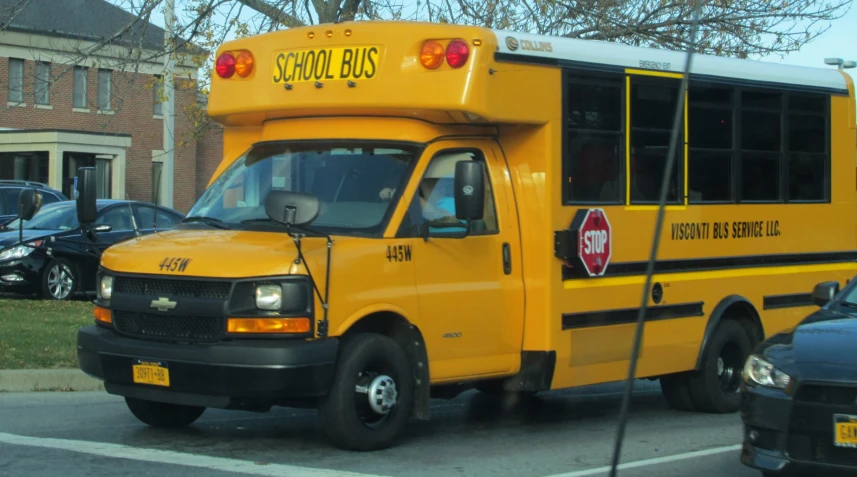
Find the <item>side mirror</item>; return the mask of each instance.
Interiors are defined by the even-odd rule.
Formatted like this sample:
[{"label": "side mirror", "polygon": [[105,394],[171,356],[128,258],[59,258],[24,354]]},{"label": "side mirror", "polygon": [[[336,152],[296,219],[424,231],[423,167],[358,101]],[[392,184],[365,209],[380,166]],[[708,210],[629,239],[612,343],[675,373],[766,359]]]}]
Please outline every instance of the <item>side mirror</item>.
[{"label": "side mirror", "polygon": [[112,230],[112,226],[108,224],[102,224],[93,228],[95,232],[99,233],[106,232],[104,233],[109,232]]},{"label": "side mirror", "polygon": [[81,225],[87,225],[91,224],[97,220],[96,195],[96,171],[94,167],[83,167],[78,170],[78,195],[76,205],[78,221]]},{"label": "side mirror", "polygon": [[838,282],[833,281],[819,283],[815,286],[812,295],[813,301],[817,306],[822,307],[829,303],[839,291],[840,286]]},{"label": "side mirror", "polygon": [[21,222],[31,220],[37,213],[39,211],[42,204],[42,197],[34,188],[24,188],[19,195],[17,215]]},{"label": "side mirror", "polygon": [[317,197],[310,194],[304,194],[280,190],[270,191],[265,202],[265,211],[269,218],[278,223],[289,226],[301,226],[306,225],[315,220],[319,213],[320,205]]},{"label": "side mirror", "polygon": [[460,161],[455,164],[454,187],[454,196],[456,216],[459,220],[478,220],[483,217],[484,209],[484,167],[482,163],[475,161]]}]

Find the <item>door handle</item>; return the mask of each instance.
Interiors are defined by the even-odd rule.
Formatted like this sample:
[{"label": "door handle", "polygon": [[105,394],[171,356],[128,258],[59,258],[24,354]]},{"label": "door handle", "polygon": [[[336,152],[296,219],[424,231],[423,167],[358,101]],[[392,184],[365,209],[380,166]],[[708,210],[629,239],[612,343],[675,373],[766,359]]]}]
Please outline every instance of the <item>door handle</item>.
[{"label": "door handle", "polygon": [[503,243],[502,249],[504,272],[508,276],[512,270],[510,245],[507,243]]}]

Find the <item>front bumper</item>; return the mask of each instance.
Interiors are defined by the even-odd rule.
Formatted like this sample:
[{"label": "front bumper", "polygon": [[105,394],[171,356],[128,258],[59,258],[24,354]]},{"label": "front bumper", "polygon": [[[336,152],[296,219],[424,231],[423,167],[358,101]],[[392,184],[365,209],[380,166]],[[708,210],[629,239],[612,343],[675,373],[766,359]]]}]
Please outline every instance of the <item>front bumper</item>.
[{"label": "front bumper", "polygon": [[[744,385],[742,389],[741,419],[744,425],[743,442],[740,460],[745,465],[771,474],[788,476],[806,473],[826,476],[857,475],[857,449],[834,447],[833,442],[833,413],[857,414],[857,408],[853,403],[838,405],[827,402],[814,402],[802,400],[799,389],[796,393],[797,399],[779,390]],[[830,389],[841,389],[830,385]]]},{"label": "front bumper", "polygon": [[37,263],[28,257],[2,262],[0,262],[0,288],[4,288],[10,291],[16,290],[21,291],[33,291],[38,289],[41,285],[40,263]]},{"label": "front bumper", "polygon": [[[326,394],[332,382],[338,347],[338,339],[299,340],[263,339],[227,341],[209,344],[177,344],[128,338],[104,327],[93,324],[78,331],[78,358],[80,370],[104,382],[105,390],[111,394],[169,403],[209,407],[213,408],[264,411],[275,405],[307,400]],[[168,387],[133,383],[132,363],[137,359],[167,363],[170,381]]]}]

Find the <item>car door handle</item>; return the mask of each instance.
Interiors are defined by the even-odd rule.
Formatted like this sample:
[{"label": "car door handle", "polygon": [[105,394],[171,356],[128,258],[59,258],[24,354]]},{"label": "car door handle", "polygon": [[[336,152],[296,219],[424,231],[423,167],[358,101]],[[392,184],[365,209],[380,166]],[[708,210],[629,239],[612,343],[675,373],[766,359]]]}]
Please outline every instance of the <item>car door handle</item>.
[{"label": "car door handle", "polygon": [[511,258],[511,254],[510,245],[507,243],[503,243],[502,247],[502,251],[504,271],[505,274],[508,275],[512,272]]}]

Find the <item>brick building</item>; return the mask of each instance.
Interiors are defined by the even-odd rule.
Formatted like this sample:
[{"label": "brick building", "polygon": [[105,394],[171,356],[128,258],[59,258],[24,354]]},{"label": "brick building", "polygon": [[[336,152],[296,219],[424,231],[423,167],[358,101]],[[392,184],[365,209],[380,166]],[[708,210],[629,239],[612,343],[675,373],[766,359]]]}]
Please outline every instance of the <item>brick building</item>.
[{"label": "brick building", "polygon": [[[156,198],[163,151],[162,87],[159,82],[163,69],[164,30],[150,23],[135,20],[136,16],[103,0],[0,0],[0,92],[6,100],[6,107],[0,110],[0,179],[20,179],[44,182],[72,197],[73,178],[78,167],[96,166],[98,196],[164,202],[163,194]],[[176,66],[176,96],[173,208],[186,213],[204,189],[222,155],[222,135],[219,126],[212,122],[192,121],[190,107],[206,108],[195,87],[196,66],[178,59]]]}]

